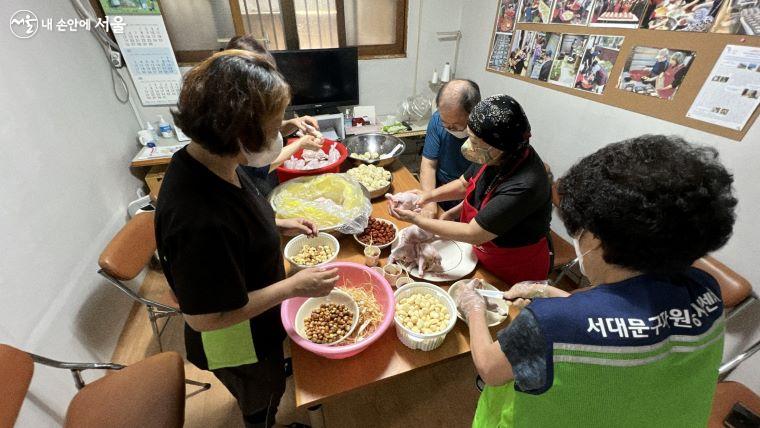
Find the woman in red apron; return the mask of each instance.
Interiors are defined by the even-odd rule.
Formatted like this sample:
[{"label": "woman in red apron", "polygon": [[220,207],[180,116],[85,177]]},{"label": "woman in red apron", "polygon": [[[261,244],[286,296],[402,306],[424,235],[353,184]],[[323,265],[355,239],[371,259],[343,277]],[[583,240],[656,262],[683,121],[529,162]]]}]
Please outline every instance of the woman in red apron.
[{"label": "woman in red apron", "polygon": [[681,82],[686,71],[686,66],[684,63],[685,57],[682,52],[674,52],[669,59],[669,66],[662,74],[662,79],[658,79],[656,83],[656,89],[659,97],[663,99],[671,99]]},{"label": "woman in red apron", "polygon": [[391,215],[444,238],[473,244],[479,261],[485,268],[509,285],[522,281],[547,279],[550,258],[547,238],[551,216],[551,186],[542,162],[535,150],[529,145],[530,125],[520,105],[508,95],[497,95],[485,99],[475,106],[468,119],[468,131],[470,138],[462,145],[462,154],[474,164],[462,177],[430,192],[421,192],[420,206],[432,202],[463,199],[462,203],[438,219],[431,219],[411,211],[390,208]]}]

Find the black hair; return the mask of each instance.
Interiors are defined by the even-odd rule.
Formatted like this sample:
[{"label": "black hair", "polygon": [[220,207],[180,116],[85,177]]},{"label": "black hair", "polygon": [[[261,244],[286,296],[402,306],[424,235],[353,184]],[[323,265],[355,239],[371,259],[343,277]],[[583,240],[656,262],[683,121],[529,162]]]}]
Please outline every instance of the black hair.
[{"label": "black hair", "polygon": [[461,106],[463,110],[469,114],[475,106],[481,101],[481,97],[479,85],[473,81],[468,79],[456,79],[443,84],[437,93],[435,101],[436,105],[440,105],[440,99],[442,94],[452,82],[466,82],[465,90],[461,91],[457,100],[457,104]]},{"label": "black hair", "polygon": [[592,232],[601,242],[604,260],[609,263],[645,273],[675,273],[686,268],[699,258],[722,247],[732,235],[737,201],[732,192],[733,177],[720,162],[716,149],[689,144],[678,136],[644,135],[639,137],[608,145],[575,164],[559,181],[559,213],[570,235],[577,236],[583,229]]},{"label": "black hair", "polygon": [[251,51],[262,55],[276,67],[276,63],[274,57],[268,50],[254,35],[249,33],[249,34],[240,35],[232,37],[225,47],[225,50],[235,49]]}]

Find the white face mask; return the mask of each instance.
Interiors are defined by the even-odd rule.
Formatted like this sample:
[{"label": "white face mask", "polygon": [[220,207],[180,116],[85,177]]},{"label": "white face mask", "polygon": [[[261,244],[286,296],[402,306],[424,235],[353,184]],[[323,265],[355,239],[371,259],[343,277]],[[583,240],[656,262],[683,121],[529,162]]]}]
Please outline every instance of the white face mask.
[{"label": "white face mask", "polygon": [[249,152],[241,146],[241,150],[245,157],[246,157],[247,165],[253,167],[264,167],[270,165],[275,160],[276,160],[283,147],[283,139],[282,134],[278,131],[276,137],[268,142],[267,148],[263,152],[253,153]]},{"label": "white face mask", "polygon": [[591,250],[586,251],[585,253],[581,253],[580,245],[579,242],[579,238],[583,235],[583,230],[578,236],[578,238],[572,238],[574,248],[578,262],[580,270],[583,275],[587,275],[586,274],[583,262],[583,257],[591,251]]},{"label": "white face mask", "polygon": [[463,139],[469,136],[466,130],[456,131],[451,130],[447,128],[444,128],[447,132],[453,136],[458,139]]}]

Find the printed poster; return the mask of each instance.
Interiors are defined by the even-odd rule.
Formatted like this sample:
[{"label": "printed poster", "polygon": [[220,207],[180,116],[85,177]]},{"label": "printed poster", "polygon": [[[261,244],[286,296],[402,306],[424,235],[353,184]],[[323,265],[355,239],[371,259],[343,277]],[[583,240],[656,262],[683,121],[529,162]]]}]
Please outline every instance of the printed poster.
[{"label": "printed poster", "polygon": [[739,131],[743,129],[760,103],[760,48],[747,46],[727,45],[712,70],[695,100],[687,113],[687,117]]}]

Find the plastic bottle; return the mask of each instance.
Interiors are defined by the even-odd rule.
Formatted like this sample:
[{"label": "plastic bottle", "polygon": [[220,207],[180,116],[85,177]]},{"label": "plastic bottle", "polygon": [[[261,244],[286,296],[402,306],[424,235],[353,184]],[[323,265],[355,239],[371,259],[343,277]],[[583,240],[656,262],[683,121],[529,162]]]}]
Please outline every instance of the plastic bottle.
[{"label": "plastic bottle", "polygon": [[353,117],[350,109],[346,109],[345,113],[344,114],[344,128],[347,129],[353,126]]},{"label": "plastic bottle", "polygon": [[144,129],[150,132],[154,140],[156,140],[158,139],[158,135],[156,131],[156,129],[150,121],[146,121],[146,126]]},{"label": "plastic bottle", "polygon": [[143,146],[154,147],[156,143],[156,139],[153,134],[148,130],[139,130],[138,133],[138,140]]},{"label": "plastic bottle", "polygon": [[158,115],[159,120],[158,124],[159,130],[161,137],[166,138],[171,138],[173,135],[172,126],[167,122],[164,119],[161,115]]}]

